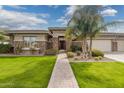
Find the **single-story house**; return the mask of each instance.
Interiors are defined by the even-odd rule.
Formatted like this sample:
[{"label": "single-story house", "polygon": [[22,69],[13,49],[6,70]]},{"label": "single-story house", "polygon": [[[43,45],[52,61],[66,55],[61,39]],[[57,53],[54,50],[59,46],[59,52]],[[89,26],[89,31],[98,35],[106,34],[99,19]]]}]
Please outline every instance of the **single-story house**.
[{"label": "single-story house", "polygon": [[[68,46],[68,42],[65,38],[65,32],[66,28],[64,27],[49,27],[48,30],[10,30],[6,31],[6,33],[10,38],[10,45],[11,43],[14,49],[14,53],[16,53],[18,49],[24,50],[28,50],[33,49],[34,46],[36,50],[37,50],[39,54],[45,54],[45,51],[48,49],[52,48],[58,50],[67,50]],[[97,37],[93,39],[93,48],[98,49],[99,49],[106,52],[119,51],[124,51],[124,33],[119,33],[105,32],[101,32]],[[80,45],[82,41],[75,40],[71,42],[74,44],[79,45]],[[26,52],[28,53],[31,51]]]}]

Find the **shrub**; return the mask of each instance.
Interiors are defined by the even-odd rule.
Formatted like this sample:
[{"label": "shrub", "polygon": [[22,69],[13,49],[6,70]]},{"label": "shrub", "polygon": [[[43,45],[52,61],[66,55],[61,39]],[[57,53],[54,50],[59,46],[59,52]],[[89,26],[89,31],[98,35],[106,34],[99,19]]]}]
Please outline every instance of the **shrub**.
[{"label": "shrub", "polygon": [[80,46],[72,45],[71,48],[72,52],[81,51],[82,51],[82,48]]},{"label": "shrub", "polygon": [[99,57],[94,57],[94,58],[97,62],[99,59]]},{"label": "shrub", "polygon": [[46,55],[54,55],[58,53],[59,52],[55,49],[47,49],[45,52]]},{"label": "shrub", "polygon": [[77,56],[80,56],[81,55],[81,51],[76,51]]},{"label": "shrub", "polygon": [[93,49],[92,52],[92,56],[94,57],[98,57],[99,56],[104,57],[104,53],[102,51],[95,49]]},{"label": "shrub", "polygon": [[17,47],[16,50],[17,55],[18,54],[22,52],[22,48],[21,47]]},{"label": "shrub", "polygon": [[67,52],[67,57],[69,58],[73,58],[74,57],[74,53],[72,52]]},{"label": "shrub", "polygon": [[99,58],[100,61],[103,57],[102,56],[98,56]]},{"label": "shrub", "polygon": [[9,44],[0,44],[0,53],[9,53],[11,48],[13,47]]}]

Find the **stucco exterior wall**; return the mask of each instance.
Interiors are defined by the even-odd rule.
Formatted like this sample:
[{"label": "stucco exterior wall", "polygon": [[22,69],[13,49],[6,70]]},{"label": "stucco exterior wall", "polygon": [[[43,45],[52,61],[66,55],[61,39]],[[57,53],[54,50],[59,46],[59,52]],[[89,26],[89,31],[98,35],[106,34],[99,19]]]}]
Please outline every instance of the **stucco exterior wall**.
[{"label": "stucco exterior wall", "polygon": [[39,41],[47,41],[47,37],[46,34],[15,34],[14,39],[14,41],[23,41],[23,37],[26,36],[36,36],[36,40]]},{"label": "stucco exterior wall", "polygon": [[[105,52],[111,52],[112,50],[112,44],[111,40],[115,40],[116,39],[118,44],[117,47],[118,49],[116,50],[120,51],[124,51],[124,34],[120,35],[122,34],[120,34],[117,36],[113,34],[114,35],[110,34],[107,34],[107,32],[104,36],[104,34],[96,36],[95,40],[93,40],[93,48],[101,50]],[[29,33],[31,32],[27,33],[20,33],[20,34],[18,33],[14,34],[16,33],[12,33],[12,34],[14,37],[15,38],[11,37],[11,42],[16,41],[23,41],[23,37],[26,36],[36,36],[36,41],[42,41],[40,42],[48,41],[48,37],[46,36],[51,35],[51,38],[53,39],[51,39],[53,47],[53,48],[58,50],[59,48],[59,40],[64,40],[66,39],[62,37],[61,39],[59,36],[65,36],[65,31],[63,30],[57,30],[53,31],[53,30],[49,33],[51,34],[45,33]],[[66,40],[66,47],[68,50],[68,46],[69,44]],[[43,43],[45,49],[46,46],[45,43],[44,45]],[[75,43],[77,45],[81,45],[76,43]],[[88,42],[89,44],[89,39]]]}]

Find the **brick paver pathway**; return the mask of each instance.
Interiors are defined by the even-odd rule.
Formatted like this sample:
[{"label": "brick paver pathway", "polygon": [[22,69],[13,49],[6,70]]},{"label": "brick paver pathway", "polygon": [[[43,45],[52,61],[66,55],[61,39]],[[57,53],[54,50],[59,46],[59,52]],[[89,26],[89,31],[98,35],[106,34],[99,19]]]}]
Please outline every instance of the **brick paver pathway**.
[{"label": "brick paver pathway", "polygon": [[78,88],[78,85],[74,75],[70,66],[69,62],[67,58],[67,55],[64,53],[60,54],[58,54],[57,61],[53,70],[52,75],[50,81],[48,85],[48,88]]}]

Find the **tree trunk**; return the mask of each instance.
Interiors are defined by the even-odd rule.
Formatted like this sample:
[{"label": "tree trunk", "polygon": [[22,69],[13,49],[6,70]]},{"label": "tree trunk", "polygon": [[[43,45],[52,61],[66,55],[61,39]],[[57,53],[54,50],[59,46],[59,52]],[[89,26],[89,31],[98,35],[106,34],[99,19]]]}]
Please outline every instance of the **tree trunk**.
[{"label": "tree trunk", "polygon": [[88,54],[87,45],[87,39],[85,39],[87,38],[83,39],[82,46],[82,57],[85,58],[83,59],[88,58]]},{"label": "tree trunk", "polygon": [[84,39],[82,42],[82,57],[83,59],[85,54],[84,53]]},{"label": "tree trunk", "polygon": [[89,58],[92,58],[92,37],[90,37],[90,43],[89,47],[90,45],[89,50]]},{"label": "tree trunk", "polygon": [[67,51],[71,51],[72,40],[68,40],[70,39],[66,40],[66,49]]}]

